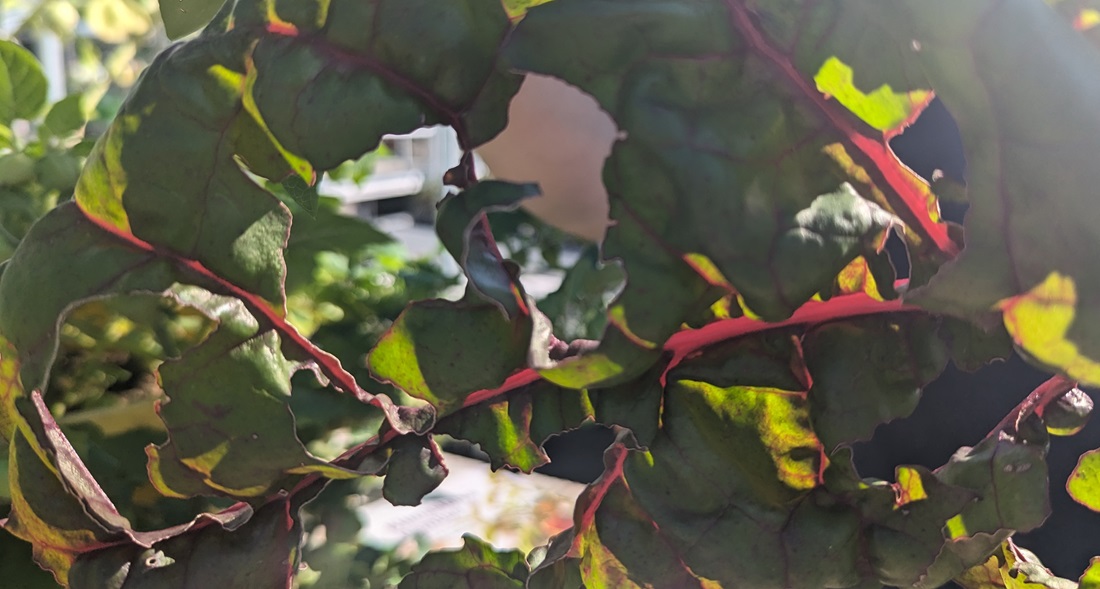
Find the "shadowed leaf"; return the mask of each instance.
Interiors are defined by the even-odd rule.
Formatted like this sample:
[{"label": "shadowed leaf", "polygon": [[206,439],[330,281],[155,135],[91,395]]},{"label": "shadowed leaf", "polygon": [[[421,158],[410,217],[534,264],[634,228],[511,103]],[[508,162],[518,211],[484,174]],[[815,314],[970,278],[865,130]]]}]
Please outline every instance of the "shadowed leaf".
[{"label": "shadowed leaf", "polygon": [[465,535],[463,539],[463,548],[430,553],[400,582],[399,589],[523,589],[528,574],[527,565],[521,552],[514,550],[498,551],[473,536]]},{"label": "shadowed leaf", "polygon": [[438,446],[432,438],[406,434],[392,443],[392,454],[389,460],[383,485],[383,495],[391,504],[410,506],[419,505],[424,496],[439,486],[448,473]]}]

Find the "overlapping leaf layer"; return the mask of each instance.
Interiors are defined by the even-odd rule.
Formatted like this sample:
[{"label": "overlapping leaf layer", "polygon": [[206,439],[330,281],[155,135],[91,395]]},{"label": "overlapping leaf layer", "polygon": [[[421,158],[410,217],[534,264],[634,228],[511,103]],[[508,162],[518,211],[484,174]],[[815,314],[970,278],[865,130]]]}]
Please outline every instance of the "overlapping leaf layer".
[{"label": "overlapping leaf layer", "polygon": [[[5,528],[33,545],[37,562],[71,587],[288,586],[298,564],[298,508],[332,479],[386,474],[384,496],[394,504],[415,504],[447,475],[433,433],[479,443],[496,467],[530,471],[548,460],[540,447],[548,437],[593,421],[615,427],[620,437],[605,455],[605,473],[578,499],[573,528],[533,555],[495,551],[473,538],[458,552],[431,555],[402,583],[402,587],[703,587],[805,588],[936,587],[954,577],[970,587],[1028,560],[1005,539],[1041,524],[1048,513],[1044,407],[1073,386],[1055,378],[977,446],[963,449],[939,470],[899,466],[894,482],[861,479],[848,446],[916,408],[922,388],[952,361],[970,367],[1017,348],[1071,380],[1100,385],[1100,276],[1093,264],[1100,210],[1090,198],[1098,173],[1100,54],[1086,35],[1095,11],[1088,2],[877,0],[376,0],[230,0],[218,11],[188,3],[213,20],[197,37],[169,48],[154,61],[88,159],[74,197],[33,226],[0,276],[0,418],[13,504]],[[293,215],[265,186],[280,182],[311,212],[318,174],[375,148],[385,135],[437,124],[453,126],[465,155],[447,177],[459,190],[440,204],[437,233],[469,279],[463,300],[413,302],[369,354],[370,370],[415,400],[402,406],[365,390],[335,357],[311,343],[286,320],[285,256]],[[597,345],[563,343],[496,247],[485,213],[536,195],[537,187],[477,180],[471,151],[500,131],[525,71],[555,76],[593,95],[622,131],[603,170],[614,222],[601,254],[622,263],[626,284],[607,310],[607,328]],[[90,474],[42,401],[64,319],[82,302],[135,293],[161,295],[205,318],[209,328],[159,367],[167,441],[147,448],[149,480],[166,497],[219,496],[239,501],[234,507],[164,531],[135,531]],[[895,159],[887,142],[918,115],[935,93],[961,124],[969,168],[965,232],[944,222],[929,186]],[[330,462],[312,455],[296,437],[289,378],[303,368],[381,415],[379,435]],[[0,93],[4,121],[23,115],[24,94],[40,91],[11,74]],[[912,274],[899,284],[883,245],[891,229],[904,236]],[[1096,467],[1088,454],[1069,485],[1083,503],[1097,505]],[[171,33],[185,35],[204,19],[165,11]],[[10,72],[25,69],[22,54],[0,57]],[[1033,564],[1027,586],[1053,587]]]}]

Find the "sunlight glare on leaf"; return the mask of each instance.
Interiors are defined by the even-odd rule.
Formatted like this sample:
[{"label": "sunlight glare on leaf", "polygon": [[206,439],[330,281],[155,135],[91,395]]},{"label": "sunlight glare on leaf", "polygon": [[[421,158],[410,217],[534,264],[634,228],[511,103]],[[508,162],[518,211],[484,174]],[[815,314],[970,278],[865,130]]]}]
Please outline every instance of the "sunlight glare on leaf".
[{"label": "sunlight glare on leaf", "polygon": [[1067,334],[1074,321],[1077,302],[1077,293],[1074,279],[1053,271],[1043,282],[1024,294],[1002,301],[1000,306],[1004,313],[1004,323],[1015,342],[1040,362],[1062,367],[1069,376],[1082,382],[1095,385],[1100,384],[1100,363],[1083,355],[1077,344],[1067,339]]},{"label": "sunlight glare on leaf", "polygon": [[835,56],[828,58],[814,77],[818,89],[829,97],[834,98],[862,120],[877,130],[886,131],[897,128],[913,117],[932,97],[931,91],[921,90],[899,93],[894,91],[889,85],[883,85],[869,93],[865,93],[855,86],[853,69]]}]

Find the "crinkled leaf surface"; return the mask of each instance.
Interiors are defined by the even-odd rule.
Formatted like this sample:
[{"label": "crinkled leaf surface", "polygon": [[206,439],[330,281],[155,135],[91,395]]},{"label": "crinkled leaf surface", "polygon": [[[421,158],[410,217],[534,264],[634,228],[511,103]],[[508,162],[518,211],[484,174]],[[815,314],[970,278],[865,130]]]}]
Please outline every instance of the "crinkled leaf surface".
[{"label": "crinkled leaf surface", "polygon": [[[952,2],[921,2],[875,3],[875,7],[901,38],[917,40],[922,50],[913,53],[923,66],[934,89],[957,120],[966,150],[969,209],[966,219],[966,249],[918,295],[920,303],[936,310],[981,315],[1005,300],[1027,304],[1032,312],[1020,314],[1010,301],[1004,317],[1018,343],[1033,356],[1081,380],[1099,384],[1100,319],[1097,315],[1100,280],[1089,252],[1095,251],[1100,214],[1091,195],[1100,178],[1094,162],[1100,118],[1093,107],[1100,93],[1100,85],[1091,73],[1100,68],[1100,53],[1044,2],[995,2],[971,2],[962,10]],[[949,24],[936,16],[946,9],[954,12]]]},{"label": "crinkled leaf surface", "polygon": [[[283,562],[282,584],[263,583],[259,586],[285,586],[296,566],[293,561],[299,535],[289,531],[296,528],[297,507],[288,512],[287,500],[274,501],[282,504],[281,518],[259,518],[255,527],[267,527],[254,537],[235,536],[227,544],[237,546],[238,560],[206,543],[213,537],[239,527],[252,517],[252,509],[242,503],[216,514],[202,514],[191,522],[163,530],[147,532],[133,530],[93,478],[46,409],[39,394],[34,393],[18,401],[22,423],[14,433],[9,452],[12,490],[12,513],[2,524],[11,533],[32,543],[37,563],[51,571],[59,582],[75,587],[122,586],[105,584],[106,579],[125,579],[127,574],[144,574],[149,569],[166,566],[178,559],[181,564],[171,569],[170,578],[185,579],[190,575],[189,558],[219,555],[236,564],[230,572],[218,571],[213,574],[260,578],[280,573],[271,562]],[[158,555],[155,546],[176,555],[175,559]],[[129,560],[144,562],[144,566],[132,571]],[[247,547],[255,552],[240,559],[239,551]],[[308,493],[301,493],[296,501],[306,500]],[[182,582],[178,585],[148,585],[153,586],[193,586]],[[281,537],[276,530],[280,525],[284,531]]]},{"label": "crinkled leaf surface", "polygon": [[412,572],[401,581],[398,589],[523,589],[529,571],[522,552],[514,550],[499,551],[473,536],[464,535],[462,548],[430,553],[414,566]]},{"label": "crinkled leaf surface", "polygon": [[180,473],[164,473],[162,469],[192,471],[190,478],[198,478],[214,492],[242,498],[255,497],[269,492],[272,485],[287,475],[320,472],[331,478],[351,478],[357,473],[331,466],[308,453],[295,434],[294,420],[289,408],[290,376],[297,368],[279,352],[278,335],[269,329],[260,330],[257,322],[238,300],[210,295],[203,291],[186,291],[179,294],[181,301],[209,311],[220,326],[210,337],[178,358],[165,363],[159,370],[163,388],[170,399],[160,405],[158,412],[171,437],[165,445],[148,448],[151,480],[162,494],[183,497],[192,495],[193,485],[180,489],[171,487],[171,480],[180,477]]},{"label": "crinkled leaf surface", "polygon": [[[783,318],[816,293],[825,291],[841,269],[860,254],[875,250],[885,228],[899,221],[882,207],[890,207],[944,250],[954,251],[943,227],[928,217],[926,188],[890,156],[881,131],[865,126],[839,103],[828,101],[812,80],[833,53],[855,68],[857,80],[892,85],[906,93],[921,76],[909,76],[910,62],[895,50],[891,33],[861,14],[854,3],[810,4],[802,11],[789,7],[709,1],[687,3],[561,0],[531,9],[508,44],[508,56],[518,68],[559,77],[592,94],[627,136],[616,144],[603,172],[615,222],[605,243],[606,256],[623,258],[629,281],[612,314],[614,324],[639,342],[660,342],[678,327],[681,319],[713,303],[701,282],[734,288],[753,312],[772,320]],[[845,165],[830,154],[846,143],[857,165]],[[701,256],[713,263],[714,273],[684,262],[687,255]],[[880,203],[874,190],[858,196],[856,190],[869,182],[892,196]],[[911,115],[921,110],[915,95],[904,110]],[[657,297],[665,304],[655,308],[649,303]]]},{"label": "crinkled leaf surface", "polygon": [[[903,313],[814,324],[807,312],[847,304],[891,306],[858,293],[811,305],[784,324],[769,325],[745,317],[727,320],[669,341],[672,349],[688,338],[722,326],[733,339],[673,361],[660,396],[660,422],[644,453],[622,445],[608,452],[605,478],[591,486],[576,508],[575,530],[552,543],[546,562],[538,569],[531,586],[555,586],[575,576],[589,586],[719,586],[788,587],[850,586],[868,582],[909,587],[921,580],[945,547],[944,525],[961,513],[983,531],[1032,527],[1045,516],[1045,449],[1006,442],[1002,454],[979,453],[971,458],[973,474],[1007,467],[1036,474],[1022,479],[971,480],[946,467],[949,476],[914,468],[899,468],[894,486],[861,482],[842,451],[828,457],[816,431],[830,432],[837,444],[867,436],[876,424],[909,413],[919,389],[944,367],[951,351],[935,320]],[[533,434],[539,419],[559,420],[559,406],[573,407],[573,399],[560,396],[542,405],[489,405],[495,425],[511,423],[517,432]],[[833,361],[840,348],[859,357],[868,374],[884,375],[880,381],[845,383]],[[1005,520],[986,520],[979,498],[992,493],[1021,493],[1005,507]],[[871,347],[886,334],[898,340],[888,353]],[[618,413],[593,410],[596,421],[615,424]],[[944,581],[974,564],[956,562]],[[851,425],[842,406],[857,412],[869,406]],[[534,435],[519,439],[525,449],[540,439]],[[985,560],[995,543],[975,558]]]},{"label": "crinkled leaf surface", "polygon": [[[76,189],[76,204],[63,205],[37,225],[0,276],[0,330],[17,351],[0,353],[0,423],[8,446],[13,512],[7,527],[34,543],[40,563],[95,587],[126,578],[129,584],[214,584],[207,572],[232,567],[241,586],[285,586],[295,568],[297,495],[269,497],[257,517],[241,506],[174,530],[134,533],[83,468],[38,396],[21,393],[45,385],[63,316],[87,299],[137,291],[179,292],[178,282],[203,288],[217,331],[161,368],[171,442],[151,452],[151,470],[170,493],[258,497],[271,489],[301,490],[292,477],[344,476],[302,450],[285,400],[290,372],[311,362],[334,386],[388,411],[377,445],[366,444],[345,460],[388,451],[387,497],[414,504],[446,474],[426,431],[437,413],[451,432],[485,445],[495,464],[530,469],[546,459],[539,447],[548,435],[591,419],[628,429],[605,456],[607,471],[578,502],[574,529],[554,540],[529,583],[531,587],[868,587],[943,582],[986,560],[1011,532],[1036,527],[1047,514],[1044,436],[997,433],[935,472],[902,466],[892,484],[860,480],[843,445],[910,411],[917,391],[951,356],[981,362],[984,336],[905,316],[917,310],[894,300],[882,247],[885,232],[903,222],[915,284],[924,284],[958,249],[927,186],[894,159],[886,141],[917,115],[935,89],[961,121],[971,170],[966,253],[913,299],[930,308],[974,318],[1003,310],[1009,332],[1034,358],[1088,381],[1095,373],[1092,309],[1099,308],[1088,261],[1095,216],[1081,196],[1098,184],[1092,176],[1095,49],[1066,20],[1040,2],[979,0],[960,7],[942,0],[771,2],[724,0],[556,0],[550,3],[485,0],[276,1],[238,0],[193,42],[173,46],[155,60],[95,149]],[[370,370],[432,406],[412,416],[361,390],[333,357],[304,340],[283,318],[288,211],[250,176],[296,185],[311,208],[316,174],[373,148],[383,136],[437,123],[453,125],[465,150],[498,133],[520,78],[508,66],[558,76],[594,95],[623,131],[604,170],[615,222],[603,252],[623,262],[629,283],[611,306],[600,348],[551,366],[534,357],[545,327],[520,290],[478,218],[484,208],[512,202],[525,191],[472,181],[469,153],[451,174],[467,190],[444,211],[441,232],[473,280],[463,302],[418,302],[403,313],[370,356]],[[430,561],[445,579],[523,581],[513,556],[495,557],[473,544],[465,556]]]},{"label": "crinkled leaf surface", "polygon": [[70,571],[70,586],[76,589],[97,589],[105,587],[132,587],[140,589],[187,589],[195,587],[223,587],[290,588],[298,567],[301,528],[298,519],[299,501],[280,497],[263,506],[253,516],[219,525],[213,522],[184,534],[172,536],[146,547],[136,546],[110,547],[77,560]]},{"label": "crinkled leaf surface", "polygon": [[[507,100],[517,91],[521,77],[507,72],[497,63],[498,48],[511,24],[499,2],[475,0],[441,3],[428,0],[403,1],[395,0],[366,4],[352,0],[303,3],[313,11],[291,3],[277,3],[272,9],[286,22],[267,27],[252,55],[258,72],[253,90],[257,107],[276,138],[291,151],[302,156],[324,170],[375,148],[383,134],[408,132],[420,126],[443,123],[457,128],[461,146],[469,148],[485,142],[504,127]],[[425,47],[431,47],[432,59],[422,59]],[[248,21],[245,26],[267,26]]]},{"label": "crinkled leaf surface", "polygon": [[480,404],[441,420],[435,431],[478,444],[481,450],[488,454],[493,470],[507,465],[528,473],[550,461],[540,446],[546,439],[560,432],[578,427],[595,414],[588,392],[560,388],[544,381],[536,381],[502,398]]},{"label": "crinkled leaf surface", "polygon": [[[168,258],[158,256],[153,252],[132,247],[101,228],[71,202],[57,207],[34,225],[0,277],[0,330],[19,353],[21,379],[27,389],[43,388],[58,345],[58,331],[62,317],[70,307],[83,300],[133,291],[163,292],[180,276]],[[50,268],[55,280],[45,287],[41,281],[43,268]],[[32,305],[27,302],[27,293],[34,293]]]},{"label": "crinkled leaf surface", "polygon": [[3,524],[6,530],[18,537],[32,543],[35,559],[40,566],[52,572],[59,582],[65,583],[71,566],[79,554],[124,540],[130,523],[118,513],[113,504],[87,470],[46,409],[36,392],[33,397],[24,397],[19,404],[25,421],[16,429],[10,442],[8,461],[11,492],[11,512]]},{"label": "crinkled leaf surface", "polygon": [[[941,524],[969,500],[969,492],[939,483],[927,470],[899,470],[899,485],[866,486],[842,471],[837,489],[808,491],[807,477],[789,476],[786,483],[749,474],[754,467],[770,463],[770,469],[787,468],[790,476],[802,471],[811,479],[816,478],[818,453],[790,456],[791,442],[754,443],[747,455],[715,471],[717,456],[686,456],[682,441],[663,434],[646,453],[632,452],[619,443],[607,451],[605,475],[585,491],[578,503],[574,529],[554,539],[544,562],[533,572],[532,587],[573,586],[566,579],[582,579],[586,587],[703,587],[722,586],[785,587],[873,586],[876,577],[890,584],[915,581],[921,565],[930,562],[942,546]],[[742,389],[758,403],[764,394],[778,399],[764,411],[773,411],[786,402],[770,391],[755,393]],[[729,442],[747,431],[716,431],[708,426],[696,435],[726,435]],[[927,495],[906,505],[899,500],[899,493],[927,490]],[[736,411],[722,417],[738,419]],[[740,414],[747,427],[750,415]],[[666,433],[675,427],[666,420]]]},{"label": "crinkled leaf surface", "polygon": [[[281,254],[289,232],[290,215],[285,207],[246,176],[235,156],[257,167],[278,155],[259,122],[242,107],[248,38],[240,34],[213,38],[201,44],[178,45],[157,57],[105,135],[96,144],[77,186],[76,200],[88,214],[138,239],[198,263],[232,283],[281,308],[283,304],[282,280],[285,272]],[[193,158],[195,152],[210,153],[210,158]],[[292,165],[285,161],[282,168],[289,174]],[[176,141],[164,142],[163,137],[175,137]]]}]

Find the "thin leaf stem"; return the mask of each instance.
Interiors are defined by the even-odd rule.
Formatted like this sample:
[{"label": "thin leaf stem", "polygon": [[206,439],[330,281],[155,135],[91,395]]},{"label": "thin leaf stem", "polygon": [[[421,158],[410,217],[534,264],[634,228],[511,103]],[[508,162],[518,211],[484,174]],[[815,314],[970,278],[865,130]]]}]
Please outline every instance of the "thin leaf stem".
[{"label": "thin leaf stem", "polygon": [[1049,404],[1055,401],[1070,391],[1077,387],[1078,383],[1060,375],[1055,375],[1037,387],[993,428],[985,439],[989,439],[1003,432],[1013,432],[1018,431],[1020,424],[1032,414],[1039,413]]}]

